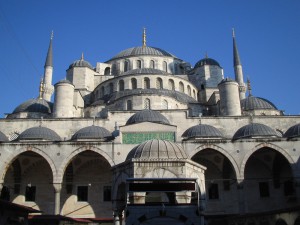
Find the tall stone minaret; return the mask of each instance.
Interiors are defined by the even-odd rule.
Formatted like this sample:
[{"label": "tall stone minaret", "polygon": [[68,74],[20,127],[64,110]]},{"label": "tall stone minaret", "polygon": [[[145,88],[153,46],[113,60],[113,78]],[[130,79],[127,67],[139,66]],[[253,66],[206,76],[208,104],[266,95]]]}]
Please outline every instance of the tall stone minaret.
[{"label": "tall stone minaret", "polygon": [[239,55],[235,38],[235,33],[233,28],[232,32],[233,40],[233,55],[234,65],[235,79],[239,86],[239,92],[240,100],[244,99],[246,94],[246,86],[243,80],[243,72],[241,63]]},{"label": "tall stone minaret", "polygon": [[53,93],[54,89],[54,87],[52,84],[53,66],[52,53],[52,49],[53,31],[51,35],[51,36],[48,50],[44,68],[44,83],[43,94],[42,98],[47,101],[51,101],[51,97]]}]

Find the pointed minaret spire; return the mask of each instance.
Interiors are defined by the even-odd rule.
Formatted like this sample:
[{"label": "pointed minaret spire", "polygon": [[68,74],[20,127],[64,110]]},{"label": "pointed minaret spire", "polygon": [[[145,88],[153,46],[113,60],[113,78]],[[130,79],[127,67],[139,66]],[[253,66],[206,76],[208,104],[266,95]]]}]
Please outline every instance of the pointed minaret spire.
[{"label": "pointed minaret spire", "polygon": [[143,28],[143,38],[142,43],[143,41],[143,47],[146,47],[146,28]]},{"label": "pointed minaret spire", "polygon": [[49,46],[45,63],[44,70],[43,89],[43,94],[42,98],[46,100],[46,101],[50,101],[54,90],[54,88],[52,84],[53,66],[53,62],[52,55],[53,54],[52,50],[53,32],[53,30],[51,33]]},{"label": "pointed minaret spire", "polygon": [[241,100],[245,98],[246,88],[246,86],[243,79],[243,72],[241,63],[240,59],[236,42],[235,37],[235,33],[234,29],[232,29],[233,45],[233,56],[234,64],[235,80],[239,85],[239,92],[240,98]]}]

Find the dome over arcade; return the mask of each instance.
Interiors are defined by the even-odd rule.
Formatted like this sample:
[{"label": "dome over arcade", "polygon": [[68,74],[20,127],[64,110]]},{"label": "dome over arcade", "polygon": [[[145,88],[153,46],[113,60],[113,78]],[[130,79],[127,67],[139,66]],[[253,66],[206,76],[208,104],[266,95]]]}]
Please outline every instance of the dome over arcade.
[{"label": "dome over arcade", "polygon": [[0,130],[0,142],[5,142],[9,141],[5,134],[3,134]]},{"label": "dome over arcade", "polygon": [[241,100],[241,106],[242,110],[248,111],[249,110],[264,109],[268,109],[277,110],[276,106],[271,102],[267,100],[262,98],[256,97],[249,95],[251,96],[246,97],[246,98]]},{"label": "dome over arcade", "polygon": [[182,135],[183,138],[188,138],[186,139],[193,138],[222,138],[223,136],[223,134],[216,128],[210,125],[202,124],[198,124],[200,125],[193,126],[187,129]]},{"label": "dome over arcade", "polygon": [[61,139],[58,134],[54,131],[50,129],[45,127],[40,126],[38,127],[33,127],[26,130],[21,133],[17,139],[18,140],[22,141],[25,140],[37,140],[42,141],[40,140],[51,141],[61,141]]},{"label": "dome over arcade", "polygon": [[187,159],[187,156],[185,152],[182,147],[170,141],[153,139],[153,140],[146,141],[132,149],[129,153],[126,159],[127,160],[129,160],[133,158],[138,159],[142,159],[146,160],[149,159]]},{"label": "dome over arcade", "polygon": [[258,123],[253,123],[246,125],[237,130],[233,137],[233,140],[241,139],[246,138],[254,138],[273,137],[279,137],[279,134],[273,129],[266,125]]},{"label": "dome over arcade", "polygon": [[206,58],[200,60],[195,64],[194,68],[196,68],[201,67],[205,65],[217,66],[221,67],[219,63],[215,60],[211,58],[206,57]]},{"label": "dome over arcade", "polygon": [[139,69],[135,69],[124,72],[122,75],[128,75],[145,74],[154,74],[159,75],[157,74],[162,75],[168,75],[170,74],[166,72],[158,69],[150,68],[141,68]]},{"label": "dome over arcade", "polygon": [[24,102],[18,106],[14,109],[13,113],[30,112],[45,113],[49,113],[49,115],[52,111],[52,108],[53,104],[43,99],[38,98],[36,99],[31,99]]},{"label": "dome over arcade", "polygon": [[170,57],[177,58],[177,57],[166,51],[159,48],[146,46],[140,46],[136,47],[132,47],[122,51],[109,60],[109,61],[121,58],[139,56],[165,56]]},{"label": "dome over arcade", "polygon": [[131,116],[127,121],[126,124],[127,125],[135,124],[145,122],[151,122],[156,123],[165,124],[169,125],[170,123],[167,118],[160,113],[159,112],[145,109],[145,110],[140,111]]},{"label": "dome over arcade", "polygon": [[110,132],[106,129],[102,127],[98,126],[96,126],[92,125],[92,126],[85,127],[79,130],[73,135],[71,139],[74,140],[80,140],[93,139],[97,139],[97,140],[101,139],[105,139],[112,136]]},{"label": "dome over arcade", "polygon": [[71,69],[75,67],[86,67],[92,70],[94,69],[92,65],[87,61],[84,60],[83,53],[80,60],[78,60],[74,61],[69,67],[68,69]]},{"label": "dome over arcade", "polygon": [[284,133],[283,137],[288,138],[288,139],[293,138],[300,137],[300,123],[297,124],[291,127]]}]

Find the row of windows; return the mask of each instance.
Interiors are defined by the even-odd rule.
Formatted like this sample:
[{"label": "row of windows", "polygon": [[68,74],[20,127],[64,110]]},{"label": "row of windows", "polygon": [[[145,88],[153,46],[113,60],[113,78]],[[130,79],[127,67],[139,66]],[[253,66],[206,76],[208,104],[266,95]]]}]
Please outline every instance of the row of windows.
[{"label": "row of windows", "polygon": [[[125,72],[129,70],[130,70],[131,66],[130,65],[130,61],[126,60],[125,60],[123,64],[123,71]],[[134,66],[133,64],[133,69],[139,69],[143,68],[143,64],[141,60],[136,60]],[[162,66],[162,70],[166,72],[168,72],[168,63],[165,61],[163,61]],[[156,64],[154,60],[150,60],[149,65],[147,68],[149,68],[156,69]]]},{"label": "row of windows", "polygon": [[[86,202],[90,199],[88,199],[89,194],[89,186],[77,186],[77,201],[80,202]],[[37,190],[36,186],[26,186],[25,193],[25,201],[28,202],[32,202],[36,201],[36,190]],[[8,187],[7,186],[3,186],[0,197],[0,199],[8,201],[10,201],[10,191]],[[104,186],[103,189],[103,201],[111,201],[111,186]]]},{"label": "row of windows", "polygon": [[[144,107],[142,108],[147,109],[151,110],[149,109],[151,109],[150,99],[146,98],[144,101]],[[131,110],[133,109],[132,106],[132,102],[131,100],[127,100],[126,107],[127,110]],[[167,100],[163,100],[162,103],[162,109],[167,109],[169,108],[168,104],[169,105]]]},{"label": "row of windows", "polygon": [[[258,184],[259,194],[261,198],[266,198],[270,197],[270,191],[269,182],[259,182]],[[219,199],[219,185],[216,183],[211,183],[208,188],[208,198],[212,200],[215,199]],[[293,195],[295,191],[294,189],[293,182],[291,181],[285,181],[283,184],[283,191],[285,196],[289,196]],[[224,191],[229,191],[230,189],[230,183],[226,181],[224,181],[223,185]]]},{"label": "row of windows", "polygon": [[[168,80],[168,84],[166,89],[164,86],[164,84],[162,79],[161,78],[157,78],[156,81],[156,88],[159,89],[164,89],[175,90],[175,85],[174,80],[170,79]],[[96,97],[101,97],[105,95],[105,94],[109,94],[113,93],[114,89],[114,85],[113,83],[109,83],[106,90],[108,91],[106,92],[105,93],[105,88],[103,85],[100,89],[100,93],[98,89],[96,92]],[[179,91],[183,93],[187,92],[188,95],[196,99],[196,92],[194,89],[193,92],[190,85],[187,85],[187,89],[185,91],[185,87],[183,83],[183,82],[180,81],[179,84]],[[147,77],[145,77],[143,81],[143,88],[146,89],[150,89],[150,79]],[[118,91],[124,91],[125,89],[125,84],[124,80],[119,80],[118,85]],[[132,78],[130,81],[131,89],[137,89],[137,80],[136,78]]]}]

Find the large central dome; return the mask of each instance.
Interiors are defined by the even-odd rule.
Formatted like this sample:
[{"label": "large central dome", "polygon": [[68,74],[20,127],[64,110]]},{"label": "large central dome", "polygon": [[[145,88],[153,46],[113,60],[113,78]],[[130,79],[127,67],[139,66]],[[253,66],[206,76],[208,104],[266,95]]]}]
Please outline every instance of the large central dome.
[{"label": "large central dome", "polygon": [[111,60],[120,58],[136,56],[144,55],[161,56],[165,56],[177,58],[177,57],[170,53],[169,53],[166,51],[159,48],[146,46],[140,46],[138,47],[133,47],[122,51],[113,57]]}]

